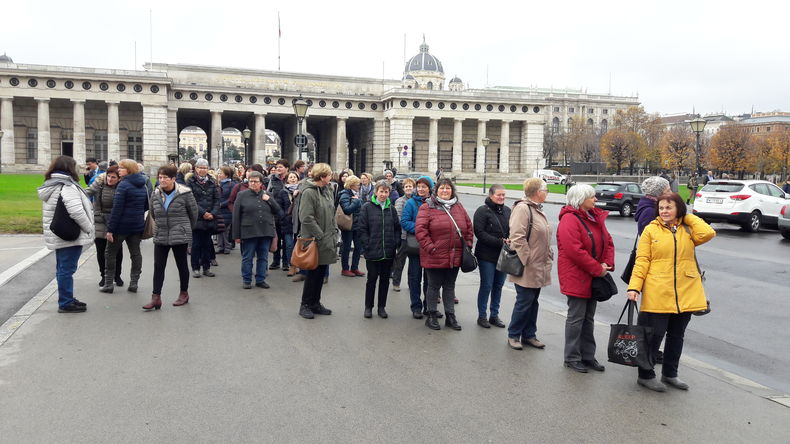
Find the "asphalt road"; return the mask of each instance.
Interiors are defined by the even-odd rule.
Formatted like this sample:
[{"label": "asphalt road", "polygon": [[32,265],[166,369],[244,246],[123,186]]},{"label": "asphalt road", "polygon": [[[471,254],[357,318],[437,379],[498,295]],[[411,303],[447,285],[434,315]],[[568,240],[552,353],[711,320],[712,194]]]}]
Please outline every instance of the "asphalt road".
[{"label": "asphalt road", "polygon": [[[774,230],[764,230],[757,233],[746,233],[733,226],[714,223],[717,235],[713,240],[697,249],[698,260],[706,276],[705,288],[713,311],[704,317],[693,317],[686,334],[684,353],[782,392],[790,394],[790,329],[785,328],[790,318],[790,304],[788,284],[790,275],[790,241],[785,240]],[[614,240],[616,251],[616,280],[621,292],[609,301],[598,305],[596,320],[607,324],[615,322],[620,313],[625,296],[626,286],[619,278],[619,271],[626,263],[636,235],[636,225],[633,220],[612,212],[607,220],[607,226]],[[543,290],[541,297],[542,303],[555,305],[558,311],[566,309],[566,297],[560,294],[555,266],[553,273],[553,285]],[[482,196],[461,195],[461,201],[471,216],[483,200]],[[546,204],[544,208],[555,229],[561,205]],[[508,206],[514,201],[508,198]]]}]

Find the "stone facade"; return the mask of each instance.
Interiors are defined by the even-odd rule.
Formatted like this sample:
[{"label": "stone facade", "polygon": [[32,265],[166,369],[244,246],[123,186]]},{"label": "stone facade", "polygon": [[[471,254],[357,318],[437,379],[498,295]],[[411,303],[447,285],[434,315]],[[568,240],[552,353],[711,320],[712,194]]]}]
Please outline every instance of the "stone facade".
[{"label": "stone facade", "polygon": [[[299,158],[328,162],[336,169],[350,168],[376,173],[386,168],[434,173],[440,166],[448,175],[474,180],[484,171],[493,178],[517,181],[543,165],[543,131],[545,124],[566,128],[570,119],[583,119],[603,129],[618,110],[639,104],[637,98],[588,94],[582,91],[500,87],[481,89],[453,88],[443,88],[443,72],[432,89],[404,87],[403,81],[182,65],[146,64],[146,72],[16,64],[3,61],[0,65],[0,128],[3,132],[0,157],[3,172],[44,171],[53,155],[70,154],[81,163],[88,157],[116,160],[129,157],[143,162],[150,172],[170,160],[178,160],[179,137],[183,129],[194,125],[206,132],[206,155],[212,164],[218,161],[223,128],[251,129],[250,145],[254,161],[261,163],[266,159],[265,130],[273,130],[280,136],[283,156],[292,162]],[[301,95],[310,105],[303,127],[315,140],[315,150],[305,153],[295,148],[294,139],[298,131],[291,102]]]}]

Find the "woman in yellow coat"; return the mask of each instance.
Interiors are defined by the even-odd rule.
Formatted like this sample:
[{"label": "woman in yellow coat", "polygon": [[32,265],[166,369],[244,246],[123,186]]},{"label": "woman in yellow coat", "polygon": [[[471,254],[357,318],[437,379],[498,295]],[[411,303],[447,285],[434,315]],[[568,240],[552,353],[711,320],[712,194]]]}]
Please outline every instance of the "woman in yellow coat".
[{"label": "woman in yellow coat", "polygon": [[707,310],[707,301],[695,255],[695,247],[711,240],[716,232],[700,218],[687,212],[683,199],[676,192],[660,196],[657,202],[658,217],[645,228],[639,242],[636,261],[629,284],[628,299],[635,301],[642,295],[638,325],[653,328],[652,335],[647,339],[654,356],[658,349],[662,339],[666,335],[661,382],[657,381],[655,371],[639,369],[638,384],[652,390],[662,392],[666,390],[664,383],[686,391],[689,385],[677,378],[678,364],[682,351],[685,330],[693,312]]}]

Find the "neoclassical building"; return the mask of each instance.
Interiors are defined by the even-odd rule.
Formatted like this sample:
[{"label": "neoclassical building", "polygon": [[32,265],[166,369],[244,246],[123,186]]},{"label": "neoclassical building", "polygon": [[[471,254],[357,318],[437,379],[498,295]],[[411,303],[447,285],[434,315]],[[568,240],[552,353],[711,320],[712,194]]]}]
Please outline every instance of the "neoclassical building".
[{"label": "neoclassical building", "polygon": [[468,89],[457,75],[446,85],[444,67],[423,42],[419,53],[406,62],[402,79],[394,80],[158,63],[146,64],[143,71],[19,64],[5,56],[0,57],[0,119],[2,172],[28,172],[44,170],[54,155],[69,154],[82,163],[88,156],[103,159],[133,158],[143,162],[149,170],[178,157],[179,138],[186,127],[199,127],[206,132],[209,161],[218,162],[224,129],[251,130],[249,142],[254,162],[265,162],[266,129],[277,132],[282,142],[283,156],[294,162],[301,155],[293,142],[298,130],[292,104],[300,95],[311,104],[304,124],[311,141],[310,160],[328,162],[332,167],[377,172],[385,167],[432,173],[439,167],[459,178],[473,178],[485,171],[495,177],[523,177],[542,165],[544,127],[560,132],[577,118],[599,129],[606,129],[616,110],[638,105],[638,98],[586,93],[580,90],[503,87]]}]

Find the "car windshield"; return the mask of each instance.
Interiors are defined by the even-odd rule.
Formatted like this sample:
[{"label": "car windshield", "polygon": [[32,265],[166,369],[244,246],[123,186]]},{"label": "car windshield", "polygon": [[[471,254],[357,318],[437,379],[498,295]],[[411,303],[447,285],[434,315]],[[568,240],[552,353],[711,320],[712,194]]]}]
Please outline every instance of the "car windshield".
[{"label": "car windshield", "polygon": [[620,187],[620,185],[614,184],[598,184],[595,188],[596,191],[617,191]]},{"label": "car windshield", "polygon": [[740,183],[726,182],[710,182],[703,187],[700,191],[705,192],[717,192],[732,193],[737,192],[743,189],[744,185]]}]

